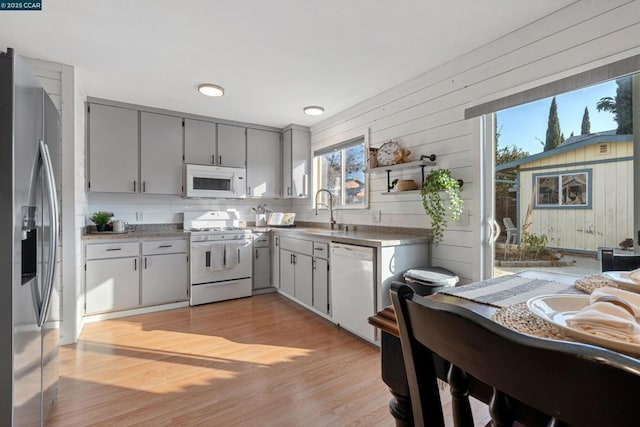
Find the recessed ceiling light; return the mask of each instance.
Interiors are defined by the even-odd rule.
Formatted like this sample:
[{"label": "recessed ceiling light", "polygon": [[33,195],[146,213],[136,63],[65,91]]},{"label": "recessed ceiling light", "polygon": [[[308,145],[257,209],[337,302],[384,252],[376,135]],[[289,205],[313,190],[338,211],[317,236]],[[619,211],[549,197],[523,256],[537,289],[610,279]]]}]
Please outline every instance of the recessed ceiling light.
[{"label": "recessed ceiling light", "polygon": [[224,89],[220,86],[214,84],[210,84],[209,83],[205,84],[202,84],[198,86],[198,91],[202,94],[206,96],[217,97],[224,95]]},{"label": "recessed ceiling light", "polygon": [[304,113],[308,115],[315,116],[322,115],[324,112],[324,108],[323,108],[319,106],[308,106],[303,109]]}]

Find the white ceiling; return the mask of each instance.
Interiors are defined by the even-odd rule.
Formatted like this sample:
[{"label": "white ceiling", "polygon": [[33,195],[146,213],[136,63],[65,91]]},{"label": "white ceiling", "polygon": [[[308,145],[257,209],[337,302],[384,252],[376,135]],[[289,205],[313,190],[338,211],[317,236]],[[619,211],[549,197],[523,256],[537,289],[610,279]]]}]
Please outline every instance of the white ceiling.
[{"label": "white ceiling", "polygon": [[[293,123],[310,125],[487,43],[569,4],[575,0],[544,0],[528,1],[494,0],[183,0],[43,0],[43,11],[0,12],[0,50],[10,46],[23,55],[76,66],[81,86],[86,95],[202,115],[280,127]],[[196,86],[203,82],[212,82],[224,87],[227,93],[221,98],[207,98],[197,93]],[[321,118],[305,116],[302,110],[305,105],[322,105],[327,112]]]}]

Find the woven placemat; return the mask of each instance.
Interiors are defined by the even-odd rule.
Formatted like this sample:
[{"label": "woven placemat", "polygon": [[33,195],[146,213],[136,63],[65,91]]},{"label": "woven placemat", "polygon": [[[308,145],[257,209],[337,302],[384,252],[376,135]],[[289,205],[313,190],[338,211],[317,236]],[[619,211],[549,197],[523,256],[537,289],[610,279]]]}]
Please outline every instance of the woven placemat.
[{"label": "woven placemat", "polygon": [[579,290],[586,293],[591,294],[595,289],[603,287],[613,287],[618,288],[619,286],[613,281],[601,275],[593,275],[579,278],[575,282],[575,287]]},{"label": "woven placemat", "polygon": [[568,340],[556,326],[537,317],[530,311],[525,303],[519,303],[514,305],[499,309],[492,317],[493,320],[500,324],[516,331],[537,337],[564,340]]}]

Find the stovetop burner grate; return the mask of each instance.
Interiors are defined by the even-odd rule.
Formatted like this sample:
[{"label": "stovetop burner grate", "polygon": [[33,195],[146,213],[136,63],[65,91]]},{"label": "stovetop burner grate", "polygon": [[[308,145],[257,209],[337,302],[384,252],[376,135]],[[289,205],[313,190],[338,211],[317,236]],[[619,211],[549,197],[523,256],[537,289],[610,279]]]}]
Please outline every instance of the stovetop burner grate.
[{"label": "stovetop burner grate", "polygon": [[232,226],[234,227],[215,227],[197,228],[193,227],[188,229],[188,231],[195,232],[216,232],[237,231],[243,231],[248,230],[245,228]]}]

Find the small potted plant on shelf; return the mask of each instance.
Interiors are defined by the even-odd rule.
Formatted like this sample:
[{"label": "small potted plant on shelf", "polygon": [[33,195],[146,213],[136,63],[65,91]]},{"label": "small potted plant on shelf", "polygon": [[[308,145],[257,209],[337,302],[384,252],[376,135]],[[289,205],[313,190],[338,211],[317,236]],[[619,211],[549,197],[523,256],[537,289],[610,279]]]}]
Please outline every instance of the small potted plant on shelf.
[{"label": "small potted plant on shelf", "polygon": [[91,221],[95,223],[97,232],[102,232],[106,231],[107,224],[109,223],[113,215],[113,214],[108,212],[102,211],[98,211],[93,214],[90,218]]},{"label": "small potted plant on shelf", "polygon": [[[448,207],[450,219],[454,221],[459,220],[462,210],[462,200],[460,196],[460,190],[461,182],[451,176],[451,172],[447,169],[433,169],[426,177],[421,190],[421,194],[424,208],[426,213],[430,216],[433,242],[437,245],[443,240],[443,232],[447,225],[446,212]],[[448,200],[448,206],[445,204],[446,199],[443,198],[443,192]]]}]

